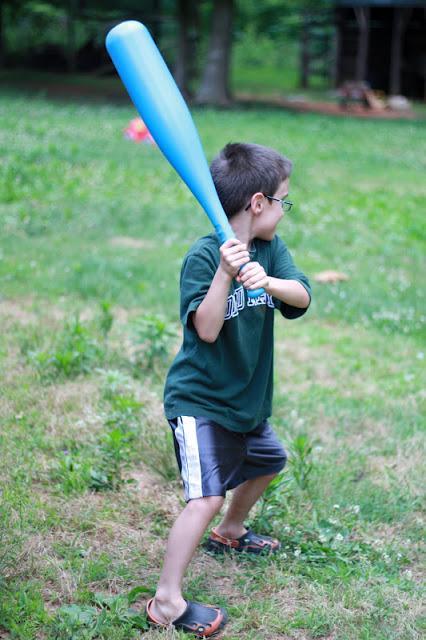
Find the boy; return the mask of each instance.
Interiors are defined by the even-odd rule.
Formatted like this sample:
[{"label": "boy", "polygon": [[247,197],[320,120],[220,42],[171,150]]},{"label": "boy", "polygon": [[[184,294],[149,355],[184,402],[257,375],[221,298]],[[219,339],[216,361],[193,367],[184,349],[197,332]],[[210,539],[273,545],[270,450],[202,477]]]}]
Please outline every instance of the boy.
[{"label": "boy", "polygon": [[[214,234],[202,238],[190,249],[183,263],[181,275],[181,317],[184,329],[183,345],[170,369],[165,386],[165,412],[173,431],[176,454],[183,482],[187,504],[171,529],[162,572],[155,597],[147,603],[147,618],[152,624],[163,625],[171,624],[198,637],[211,637],[223,627],[227,618],[225,610],[183,600],[181,588],[184,573],[208,525],[221,508],[227,491],[234,489],[232,500],[222,521],[211,533],[206,545],[210,551],[220,553],[232,549],[248,553],[275,552],[280,546],[278,541],[246,529],[244,522],[250,510],[273,478],[285,466],[286,454],[267,421],[271,413],[273,364],[273,312],[276,307],[285,318],[296,318],[304,314],[310,303],[309,281],[295,266],[286,246],[275,233],[284,211],[292,208],[288,198],[291,162],[272,149],[253,144],[228,144],[212,162],[211,171],[221,202],[236,236],[221,246]],[[264,288],[266,294],[254,299],[247,297],[246,289]]]}]

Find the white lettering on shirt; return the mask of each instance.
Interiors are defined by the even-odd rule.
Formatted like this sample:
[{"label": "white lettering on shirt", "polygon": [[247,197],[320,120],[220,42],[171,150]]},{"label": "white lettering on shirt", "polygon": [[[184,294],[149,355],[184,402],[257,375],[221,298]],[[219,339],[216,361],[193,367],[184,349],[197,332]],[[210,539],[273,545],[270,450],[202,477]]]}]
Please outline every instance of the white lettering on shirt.
[{"label": "white lettering on shirt", "polygon": [[[224,317],[225,321],[238,316],[240,311],[244,309],[245,305],[245,298],[244,287],[242,286],[234,291],[227,299],[227,309]],[[265,305],[271,308],[275,307],[272,296],[264,292],[263,294],[255,298],[247,298],[247,306],[250,307]]]}]

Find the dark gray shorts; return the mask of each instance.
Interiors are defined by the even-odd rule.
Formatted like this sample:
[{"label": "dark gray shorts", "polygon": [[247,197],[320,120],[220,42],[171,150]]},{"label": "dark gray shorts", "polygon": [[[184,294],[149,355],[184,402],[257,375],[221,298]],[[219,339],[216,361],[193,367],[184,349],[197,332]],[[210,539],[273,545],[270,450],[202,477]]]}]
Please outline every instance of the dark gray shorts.
[{"label": "dark gray shorts", "polygon": [[280,472],[288,459],[285,451],[267,420],[248,433],[239,433],[228,430],[209,419],[200,417],[181,416],[169,421],[173,431],[175,451],[183,483],[186,501],[197,498],[209,496],[225,496],[226,492],[247,480]]}]

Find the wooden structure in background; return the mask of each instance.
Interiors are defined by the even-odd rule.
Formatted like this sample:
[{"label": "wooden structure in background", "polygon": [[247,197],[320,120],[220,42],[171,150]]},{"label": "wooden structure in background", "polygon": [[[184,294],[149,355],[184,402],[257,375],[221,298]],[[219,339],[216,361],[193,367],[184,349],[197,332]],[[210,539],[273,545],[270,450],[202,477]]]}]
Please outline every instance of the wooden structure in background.
[{"label": "wooden structure in background", "polygon": [[336,64],[335,75],[336,85],[340,86],[346,81],[368,82],[373,90],[379,90],[389,95],[401,94],[411,98],[426,99],[426,1],[406,0],[341,0],[336,3]]}]

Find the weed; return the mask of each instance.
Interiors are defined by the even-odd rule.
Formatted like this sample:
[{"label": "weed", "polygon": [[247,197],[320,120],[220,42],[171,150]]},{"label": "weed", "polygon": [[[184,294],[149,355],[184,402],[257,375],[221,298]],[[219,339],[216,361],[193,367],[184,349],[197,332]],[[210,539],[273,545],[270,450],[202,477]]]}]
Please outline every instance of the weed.
[{"label": "weed", "polygon": [[107,415],[105,423],[108,427],[115,427],[119,429],[124,433],[140,434],[142,427],[142,422],[144,417],[143,404],[137,400],[132,394],[117,394],[109,396],[110,410]]},{"label": "weed", "polygon": [[7,576],[16,566],[17,558],[24,542],[23,530],[24,526],[24,513],[25,505],[29,498],[19,485],[7,484],[3,484],[0,489],[0,576]]},{"label": "weed", "polygon": [[85,584],[98,583],[105,580],[115,572],[113,568],[112,559],[109,553],[103,552],[98,555],[87,559],[82,568],[82,583]]},{"label": "weed", "polygon": [[167,320],[159,316],[146,314],[135,321],[134,329],[135,341],[134,364],[137,370],[139,369],[144,372],[151,371],[158,375],[164,368],[168,361],[171,346],[177,335],[175,327]]},{"label": "weed", "polygon": [[120,372],[114,371],[106,374],[103,389],[103,398],[108,401],[109,407],[105,423],[109,428],[117,429],[130,438],[134,444],[139,443],[140,456],[146,465],[161,475],[168,481],[176,478],[176,465],[174,453],[173,440],[171,432],[164,424],[164,432],[159,430],[158,426],[144,409],[143,404],[136,399],[133,394],[129,393],[130,383],[127,377]]},{"label": "weed", "polygon": [[12,637],[22,640],[32,640],[38,636],[38,633],[48,621],[49,617],[45,609],[40,587],[38,583],[28,582],[25,584],[11,584],[7,587],[0,585],[0,627],[12,633]]},{"label": "weed", "polygon": [[91,460],[83,457],[80,452],[72,453],[65,451],[63,455],[58,460],[53,463],[51,471],[51,476],[52,480],[58,483],[61,491],[66,495],[82,493],[91,485],[92,479],[92,465]]},{"label": "weed", "polygon": [[266,533],[272,532],[278,523],[282,523],[286,516],[287,512],[287,490],[292,481],[291,477],[287,471],[283,471],[276,476],[267,487],[260,500],[258,510],[253,520],[253,527]]},{"label": "weed", "polygon": [[99,320],[99,326],[104,339],[105,341],[111,329],[113,324],[114,318],[111,309],[111,303],[105,300],[100,302],[100,310],[101,314]]},{"label": "weed", "polygon": [[173,439],[171,430],[164,425],[158,430],[158,425],[154,425],[147,423],[143,433],[143,441],[144,445],[143,452],[143,459],[146,465],[158,474],[168,481],[176,480],[178,476],[178,471],[174,451]]},{"label": "weed", "polygon": [[60,608],[51,624],[50,633],[51,640],[67,640],[71,637],[75,640],[81,640],[101,638],[131,638],[136,637],[136,631],[146,631],[148,627],[145,617],[131,607],[141,593],[151,593],[151,590],[141,586],[133,588],[129,593],[112,596],[106,596],[99,593],[91,594],[92,604],[81,605],[71,604]]},{"label": "weed", "polygon": [[81,493],[88,489],[97,491],[110,490],[116,491],[126,482],[133,482],[124,478],[124,471],[130,466],[134,453],[133,447],[136,438],[140,439],[143,428],[142,423],[143,416],[142,412],[143,406],[131,393],[127,395],[118,393],[120,389],[127,386],[128,378],[117,371],[109,371],[105,372],[101,370],[104,378],[103,389],[103,398],[108,402],[109,410],[104,417],[104,429],[95,443],[88,444],[84,447],[78,446],[72,451],[64,450],[64,454],[52,467],[52,478],[59,483],[62,491],[67,495],[74,493]]},{"label": "weed", "polygon": [[291,503],[298,499],[295,495],[295,490],[306,492],[309,498],[309,480],[314,467],[312,456],[313,445],[306,434],[298,434],[289,445],[290,454],[287,468],[278,474],[268,486],[262,496],[259,507],[254,520],[256,527],[263,531],[273,531],[278,525],[286,520]]},{"label": "weed", "polygon": [[62,331],[56,339],[47,350],[27,351],[28,360],[37,370],[43,380],[51,381],[57,378],[73,378],[81,374],[88,374],[94,366],[99,365],[105,357],[105,351],[96,339],[76,316],[73,321],[66,323]]},{"label": "weed", "polygon": [[289,467],[292,478],[300,490],[304,491],[308,490],[310,478],[313,468],[312,454],[313,446],[306,434],[298,434],[291,443],[289,448],[291,454],[289,458]]},{"label": "weed", "polygon": [[98,449],[99,455],[97,468],[91,470],[91,479],[90,488],[97,490],[109,489],[114,490],[118,490],[124,481],[123,474],[123,470],[129,466],[129,458],[132,435],[130,432],[125,433],[120,428],[115,428],[103,435]]},{"label": "weed", "polygon": [[102,396],[104,400],[110,400],[114,397],[124,395],[130,392],[132,388],[132,383],[131,379],[127,374],[120,370],[114,369],[97,369],[97,373],[100,374],[102,382],[101,387]]},{"label": "weed", "polygon": [[134,435],[129,432],[124,432],[118,428],[114,428],[101,435],[99,441],[94,445],[80,448],[73,452],[65,451],[61,457],[52,465],[51,474],[52,479],[57,482],[62,492],[66,495],[82,493],[89,489],[97,491],[110,490],[118,490],[125,481],[122,471],[130,465],[130,445]]}]

